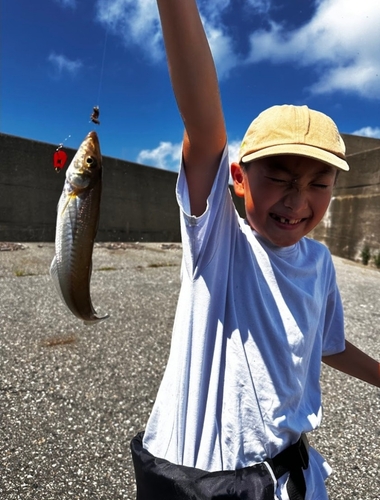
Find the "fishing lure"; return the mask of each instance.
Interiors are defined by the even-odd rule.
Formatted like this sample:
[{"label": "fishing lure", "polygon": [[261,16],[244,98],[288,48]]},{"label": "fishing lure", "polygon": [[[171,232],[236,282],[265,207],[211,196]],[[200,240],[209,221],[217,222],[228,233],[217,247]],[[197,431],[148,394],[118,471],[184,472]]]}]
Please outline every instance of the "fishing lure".
[{"label": "fishing lure", "polygon": [[100,125],[99,117],[100,111],[99,106],[94,106],[93,109],[93,111],[90,117],[91,122],[92,122],[95,124]]}]

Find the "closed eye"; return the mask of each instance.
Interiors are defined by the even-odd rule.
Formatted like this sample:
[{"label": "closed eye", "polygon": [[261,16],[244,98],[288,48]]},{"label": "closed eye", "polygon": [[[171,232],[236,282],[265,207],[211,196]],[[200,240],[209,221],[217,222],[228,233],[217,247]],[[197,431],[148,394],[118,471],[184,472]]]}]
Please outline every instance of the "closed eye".
[{"label": "closed eye", "polygon": [[289,182],[283,179],[266,176],[268,177],[265,177],[273,182],[278,183],[284,183]]}]

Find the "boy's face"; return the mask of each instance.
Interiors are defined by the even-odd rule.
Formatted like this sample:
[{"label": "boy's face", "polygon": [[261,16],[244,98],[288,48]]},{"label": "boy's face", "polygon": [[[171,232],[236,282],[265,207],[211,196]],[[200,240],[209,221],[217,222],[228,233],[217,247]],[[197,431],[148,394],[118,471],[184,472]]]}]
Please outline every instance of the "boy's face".
[{"label": "boy's face", "polygon": [[252,228],[275,245],[285,247],[294,244],[311,231],[322,219],[330,202],[336,177],[337,169],[316,160],[296,155],[280,155],[253,161],[243,169],[235,162],[231,167],[231,174],[234,181],[234,188],[237,196],[244,197],[247,220]]}]

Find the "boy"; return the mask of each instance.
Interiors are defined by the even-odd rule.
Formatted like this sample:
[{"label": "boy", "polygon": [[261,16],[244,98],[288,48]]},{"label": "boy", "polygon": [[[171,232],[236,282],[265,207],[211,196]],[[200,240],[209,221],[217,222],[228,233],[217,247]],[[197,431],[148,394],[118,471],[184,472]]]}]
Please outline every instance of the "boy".
[{"label": "boy", "polygon": [[379,364],[344,340],[342,308],[330,254],[323,245],[305,237],[321,220],[328,206],[338,170],[349,170],[344,155],[344,144],[331,118],[302,106],[276,106],[262,113],[249,127],[242,144],[239,161],[230,166],[235,192],[245,200],[246,220],[240,219],[234,209],[228,190],[228,164],[225,127],[214,66],[195,0],[157,0],[159,8],[173,89],[185,126],[182,164],[177,187],[183,242],[182,283],[168,364],[146,431],[132,441],[138,500],[275,499],[327,500],[324,482],[330,471],[328,466],[316,450],[309,448],[305,434],[318,427],[322,414],[319,382],[321,359],[332,366],[380,387]]}]

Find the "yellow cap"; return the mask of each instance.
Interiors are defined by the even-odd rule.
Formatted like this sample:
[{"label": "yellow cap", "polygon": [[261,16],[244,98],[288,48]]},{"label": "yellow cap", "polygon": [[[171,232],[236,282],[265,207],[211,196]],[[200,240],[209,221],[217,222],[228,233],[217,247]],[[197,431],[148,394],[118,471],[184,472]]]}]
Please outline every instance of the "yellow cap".
[{"label": "yellow cap", "polygon": [[245,163],[270,156],[287,154],[292,155],[298,155],[312,158],[346,171],[350,170],[345,157],[345,145],[333,120],[323,113],[310,109],[306,106],[281,105],[269,108],[261,113],[250,125],[241,144],[239,155],[239,161]]}]

